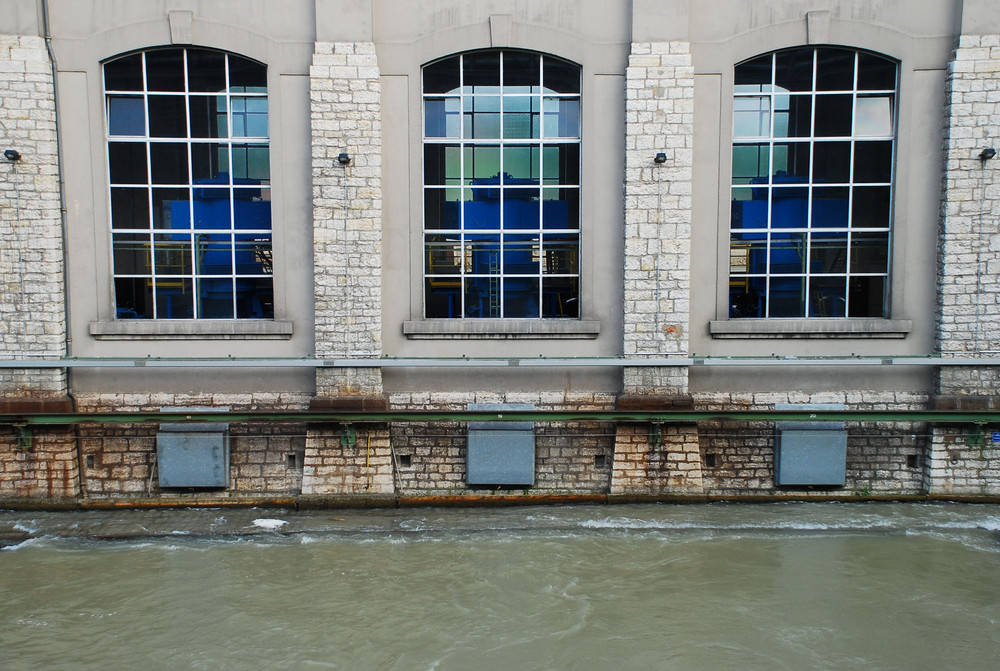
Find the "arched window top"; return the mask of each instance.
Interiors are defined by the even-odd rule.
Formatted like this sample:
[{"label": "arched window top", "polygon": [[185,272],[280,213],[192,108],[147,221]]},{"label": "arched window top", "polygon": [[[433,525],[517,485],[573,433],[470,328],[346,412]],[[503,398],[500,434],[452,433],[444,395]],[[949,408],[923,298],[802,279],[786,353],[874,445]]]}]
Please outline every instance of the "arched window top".
[{"label": "arched window top", "polygon": [[104,66],[105,91],[139,91],[173,93],[266,93],[266,66],[244,57],[219,51],[200,48],[158,48],[116,57],[106,62]]},{"label": "arched window top", "polygon": [[428,94],[482,94],[502,95],[512,94],[563,94],[578,95],[580,91],[580,66],[555,56],[520,50],[483,50],[450,56],[425,65],[423,69],[423,93]]},{"label": "arched window top", "polygon": [[884,56],[864,51],[840,47],[801,47],[777,51],[755,57],[737,65],[735,69],[735,93],[773,92],[880,91],[894,91],[896,87],[897,62]]}]

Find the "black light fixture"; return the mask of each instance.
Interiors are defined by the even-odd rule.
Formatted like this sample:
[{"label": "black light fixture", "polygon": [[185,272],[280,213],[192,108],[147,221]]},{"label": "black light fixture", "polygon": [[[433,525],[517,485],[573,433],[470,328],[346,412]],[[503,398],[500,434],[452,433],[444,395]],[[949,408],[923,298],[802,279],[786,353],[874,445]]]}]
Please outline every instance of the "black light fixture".
[{"label": "black light fixture", "polygon": [[337,160],[339,164],[345,166],[349,164],[352,160],[350,156],[346,153],[343,152],[338,155]]},{"label": "black light fixture", "polygon": [[665,152],[658,152],[654,158],[654,163],[659,164],[664,164],[667,159]]},{"label": "black light fixture", "polygon": [[994,148],[990,147],[984,149],[980,152],[979,157],[982,160],[986,160],[993,159],[996,155],[998,151]]},{"label": "black light fixture", "polygon": [[21,154],[17,150],[11,149],[5,149],[4,154],[5,158],[11,161],[16,161],[21,159]]}]

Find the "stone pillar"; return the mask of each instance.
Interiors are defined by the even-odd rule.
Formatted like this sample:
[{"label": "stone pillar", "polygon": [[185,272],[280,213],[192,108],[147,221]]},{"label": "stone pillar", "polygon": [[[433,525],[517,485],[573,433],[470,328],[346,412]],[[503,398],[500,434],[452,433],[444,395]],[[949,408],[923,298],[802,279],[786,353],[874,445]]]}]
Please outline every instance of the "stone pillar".
[{"label": "stone pillar", "polygon": [[[688,353],[689,322],[693,108],[694,75],[688,42],[633,43],[626,74],[626,103],[624,355],[638,359]],[[683,367],[648,370],[624,368],[624,394],[687,394],[687,371]],[[655,162],[659,153],[664,162]]]},{"label": "stone pillar", "polygon": [[[382,191],[381,176],[382,144],[380,94],[382,85],[373,42],[317,42],[310,72],[313,178],[315,293],[315,336],[317,357],[378,358],[381,354]],[[320,369],[317,374],[317,395],[321,397],[382,396],[381,369],[360,367],[341,369]],[[342,153],[350,162],[341,163]]]},{"label": "stone pillar", "polygon": [[[994,358],[1000,349],[1000,212],[1000,159],[980,158],[983,149],[1000,147],[1000,34],[963,34],[949,68],[946,128],[944,146],[946,165],[939,247],[940,270],[939,281],[938,349],[943,357]],[[933,430],[930,459],[930,493],[965,494],[1000,493],[1000,450],[993,449],[990,433],[983,438],[955,427],[939,426]],[[995,409],[1000,388],[1000,371],[995,366],[940,366],[935,406],[944,409]],[[1000,26],[992,26],[993,32],[1000,33]]]},{"label": "stone pillar", "polygon": [[[0,157],[0,327],[0,359],[57,358],[66,354],[67,327],[66,323],[63,245],[60,204],[55,96],[51,65],[44,40],[37,36],[0,36],[0,126],[3,130],[3,150],[12,149],[20,153],[18,161]],[[66,369],[23,369],[0,370],[0,398],[29,401],[42,408],[46,400],[65,398],[67,391]]]},{"label": "stone pillar", "polygon": [[665,425],[660,427],[658,436],[651,436],[649,425],[633,424],[618,425],[610,494],[614,496],[655,496],[664,494],[679,495],[698,495],[704,492],[698,435],[696,427],[689,425]]},{"label": "stone pillar", "polygon": [[395,495],[395,470],[387,425],[365,425],[343,434],[339,427],[315,428],[310,430],[307,436],[303,469],[302,495],[347,496],[363,496],[368,497]]}]

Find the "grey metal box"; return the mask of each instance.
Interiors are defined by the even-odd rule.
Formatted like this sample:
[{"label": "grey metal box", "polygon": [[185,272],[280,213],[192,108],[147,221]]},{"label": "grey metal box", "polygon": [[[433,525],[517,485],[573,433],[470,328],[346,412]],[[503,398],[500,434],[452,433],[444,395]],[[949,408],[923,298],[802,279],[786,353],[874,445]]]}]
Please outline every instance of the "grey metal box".
[{"label": "grey metal box", "polygon": [[842,429],[800,428],[779,429],[776,437],[775,460],[775,485],[809,485],[844,486],[846,477],[846,457],[847,431]]},{"label": "grey metal box", "polygon": [[193,488],[226,488],[229,484],[229,449],[227,424],[202,424],[189,426],[173,425],[162,425],[157,435],[157,465],[160,486],[166,488],[176,487]]},{"label": "grey metal box", "polygon": [[[513,485],[534,486],[535,447],[534,424],[530,422],[470,422],[468,434],[466,483],[470,485]],[[535,408],[530,404],[469,404],[468,410],[530,410]]]}]

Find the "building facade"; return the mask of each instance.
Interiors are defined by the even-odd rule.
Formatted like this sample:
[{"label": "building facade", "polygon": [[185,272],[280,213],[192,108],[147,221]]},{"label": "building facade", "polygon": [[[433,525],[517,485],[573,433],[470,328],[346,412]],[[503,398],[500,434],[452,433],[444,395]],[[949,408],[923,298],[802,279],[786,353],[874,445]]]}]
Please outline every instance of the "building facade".
[{"label": "building facade", "polygon": [[1000,497],[1000,335],[1000,161],[1000,8],[993,0],[697,2],[686,0],[439,0],[421,4],[392,0],[139,0],[8,0],[0,22],[0,127],[3,133],[0,322],[0,500],[305,500],[373,502],[704,497]]}]

